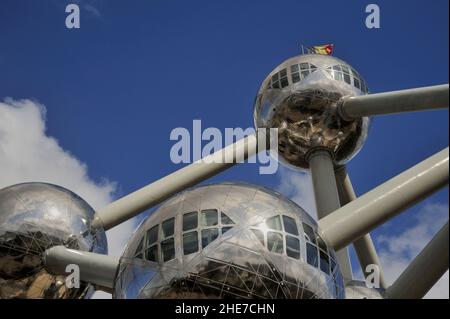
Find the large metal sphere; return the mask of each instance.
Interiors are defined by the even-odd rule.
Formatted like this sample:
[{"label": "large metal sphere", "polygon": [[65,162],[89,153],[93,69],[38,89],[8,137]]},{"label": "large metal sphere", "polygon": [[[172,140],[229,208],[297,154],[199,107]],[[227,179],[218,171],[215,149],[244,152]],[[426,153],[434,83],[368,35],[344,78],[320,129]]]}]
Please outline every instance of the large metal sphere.
[{"label": "large metal sphere", "polygon": [[316,148],[325,148],[334,156],[334,160],[337,165],[344,164],[348,161],[359,151],[367,137],[369,122],[369,118],[363,118],[351,121],[344,121],[337,113],[337,105],[342,97],[367,94],[368,90],[364,80],[348,63],[334,57],[316,54],[309,54],[290,58],[274,69],[263,82],[256,98],[254,108],[254,119],[256,128],[278,128],[278,150],[281,161],[289,166],[308,170],[308,152]]},{"label": "large metal sphere", "polygon": [[141,224],[129,242],[121,259],[113,296],[117,298],[320,298],[343,298],[345,293],[342,276],[333,250],[327,246],[318,235],[316,222],[299,206],[278,194],[261,187],[238,184],[220,184],[194,188],[178,195],[167,201]]},{"label": "large metal sphere", "polygon": [[346,299],[383,299],[384,289],[378,288],[368,288],[364,281],[353,280],[345,284],[345,289]]},{"label": "large metal sphere", "polygon": [[108,249],[104,230],[98,230],[91,232],[90,224],[94,215],[93,209],[82,199],[66,189],[55,185],[40,183],[24,183],[1,189],[0,194],[0,298],[79,298],[88,296],[93,290],[90,285],[82,284],[79,289],[68,289],[65,284],[65,276],[55,276],[50,274],[44,269],[42,257],[45,250],[56,245],[64,245],[70,248],[106,254]]}]

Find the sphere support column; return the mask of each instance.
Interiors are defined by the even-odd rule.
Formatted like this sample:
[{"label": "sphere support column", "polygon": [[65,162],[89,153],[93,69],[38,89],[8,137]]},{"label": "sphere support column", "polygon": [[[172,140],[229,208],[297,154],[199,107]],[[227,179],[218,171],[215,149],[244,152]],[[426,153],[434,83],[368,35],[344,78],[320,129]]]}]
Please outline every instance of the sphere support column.
[{"label": "sphere support column", "polygon": [[[307,157],[310,167],[315,197],[318,219],[320,220],[334,211],[340,208],[340,200],[335,177],[334,166],[332,156],[328,150],[322,148],[318,148],[310,151]],[[343,248],[337,252],[338,261],[345,281],[349,281],[352,280],[352,269],[347,248]]]}]

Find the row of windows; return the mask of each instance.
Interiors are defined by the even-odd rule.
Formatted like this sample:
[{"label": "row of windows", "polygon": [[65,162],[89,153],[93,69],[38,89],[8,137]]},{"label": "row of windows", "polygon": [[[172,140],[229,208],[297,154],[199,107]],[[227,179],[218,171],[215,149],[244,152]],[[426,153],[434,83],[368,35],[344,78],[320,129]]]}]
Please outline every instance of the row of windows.
[{"label": "row of windows", "polygon": [[292,83],[296,83],[300,81],[311,73],[315,71],[317,68],[316,66],[310,63],[301,63],[299,64],[295,64],[291,66],[290,66],[292,81]]},{"label": "row of windows", "polygon": [[[233,227],[234,223],[226,214],[220,211],[220,220],[217,209],[207,209],[200,212],[195,211],[183,214],[182,223],[183,239],[183,254],[188,255],[199,251],[199,242],[201,242],[201,248],[203,249],[218,237],[222,235]],[[157,225],[149,229],[147,233],[138,246],[135,254],[135,258],[143,258],[150,261],[156,262],[160,261],[165,262],[175,258],[175,242],[174,238],[175,218],[173,217],[162,222],[160,227]]]},{"label": "row of windows", "polygon": [[[296,259],[301,259],[301,254],[299,232],[295,220],[288,216],[283,215],[280,220],[280,216],[275,216],[267,220],[264,224],[251,229],[263,246],[267,247],[268,250],[274,253],[283,254],[285,244],[287,256]],[[303,223],[302,224],[306,241],[306,249],[307,263],[316,268],[320,268],[325,273],[329,275],[334,272],[336,265],[335,261],[329,257],[327,246],[310,225]],[[282,223],[284,228],[282,230]]]},{"label": "row of windows", "polygon": [[[316,66],[310,63],[306,62],[306,63],[295,64],[290,66],[291,83],[296,83],[300,81],[318,68]],[[272,76],[270,83],[268,88],[275,88],[277,89],[286,87],[290,85],[288,78],[287,72],[287,68],[285,68],[280,71]]]},{"label": "row of windows", "polygon": [[[269,84],[268,85],[268,89],[278,89],[287,87],[291,84],[299,82],[307,76],[317,70],[316,66],[308,62],[303,62],[305,63],[295,64],[290,66],[290,74],[291,78],[289,82],[287,68],[285,68],[273,75]],[[357,71],[350,67],[343,65],[336,65],[325,69],[335,80],[345,82],[350,85],[352,85],[365,93],[368,93],[368,89],[364,80]]]},{"label": "row of windows", "polygon": [[342,65],[336,65],[325,70],[332,75],[335,80],[345,82],[350,85],[354,86],[365,93],[367,93],[368,89],[366,84],[364,80],[360,76],[357,71],[352,68]]},{"label": "row of windows", "polygon": [[[183,214],[182,221],[182,255],[189,255],[203,249],[220,236],[224,234],[233,227],[234,223],[226,214],[215,209],[207,209],[200,212],[195,211]],[[263,246],[273,253],[282,254],[286,253],[287,256],[296,259],[301,259],[299,232],[295,219],[285,215],[277,215],[266,220],[263,224],[251,229]],[[135,253],[135,258],[142,258],[155,262],[165,262],[175,258],[175,242],[174,238],[175,218],[171,218],[147,230],[146,240],[142,239]],[[333,272],[336,265],[333,259],[329,257],[327,246],[310,225],[302,222],[306,244],[306,262],[314,267],[319,268],[328,275]]]}]

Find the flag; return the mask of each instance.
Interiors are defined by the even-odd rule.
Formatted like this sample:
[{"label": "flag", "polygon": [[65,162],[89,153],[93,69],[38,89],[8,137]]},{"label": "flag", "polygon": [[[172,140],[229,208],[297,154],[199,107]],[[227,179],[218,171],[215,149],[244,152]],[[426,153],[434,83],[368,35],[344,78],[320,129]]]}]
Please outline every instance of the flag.
[{"label": "flag", "polygon": [[327,45],[313,46],[312,48],[312,52],[317,53],[315,54],[331,55],[333,51],[334,45],[332,44],[325,44]]}]

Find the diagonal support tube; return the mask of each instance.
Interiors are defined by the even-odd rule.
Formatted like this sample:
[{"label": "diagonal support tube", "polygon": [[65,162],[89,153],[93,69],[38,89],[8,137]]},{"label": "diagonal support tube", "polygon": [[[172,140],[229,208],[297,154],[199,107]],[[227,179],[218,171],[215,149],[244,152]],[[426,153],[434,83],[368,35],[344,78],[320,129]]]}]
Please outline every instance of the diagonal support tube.
[{"label": "diagonal support tube", "polygon": [[44,263],[46,268],[50,273],[58,275],[67,275],[66,268],[69,265],[78,265],[80,272],[80,280],[86,282],[105,288],[113,288],[117,269],[119,262],[119,258],[105,255],[82,251],[70,249],[63,246],[55,246],[45,251],[44,258]]},{"label": "diagonal support tube", "polygon": [[449,147],[432,156],[393,178],[325,217],[318,222],[319,226],[320,234],[327,242],[331,246],[338,250],[346,246],[360,238],[375,228],[426,197],[448,184],[449,176]]},{"label": "diagonal support tube", "polygon": [[385,298],[394,299],[416,299],[423,298],[426,294],[445,273],[449,268],[449,225],[448,221],[419,254],[414,259],[398,278],[385,292]]},{"label": "diagonal support tube", "polygon": [[[325,149],[318,148],[310,152],[307,157],[309,163],[313,185],[318,218],[320,220],[340,207],[340,201],[335,176],[333,160],[330,152]],[[345,281],[352,281],[352,269],[348,252],[348,249],[343,247],[342,249],[336,252],[337,258]]]},{"label": "diagonal support tube", "polygon": [[[372,265],[377,265],[379,272],[379,282],[381,288],[386,288],[386,284],[383,270],[371,237],[369,233],[354,242],[353,245],[364,275],[366,276],[371,273],[366,272],[367,266]],[[352,184],[347,172],[346,165],[335,168],[336,182],[338,190],[341,206],[343,206],[356,199],[356,195],[353,188]]]},{"label": "diagonal support tube", "polygon": [[[104,208],[97,211],[93,223],[93,228],[102,227],[107,230],[135,216],[149,208],[160,203],[175,194],[207,179],[254,155],[263,148],[266,144],[262,139],[266,139],[266,134],[252,134],[210,155],[140,189],[113,202]],[[261,149],[258,149],[258,144],[261,144]],[[257,143],[259,139],[262,143]]]},{"label": "diagonal support tube", "polygon": [[445,108],[449,108],[449,84],[441,85],[387,92],[344,98],[338,108],[339,113],[344,120],[351,120],[357,118],[369,116],[420,111]]}]

